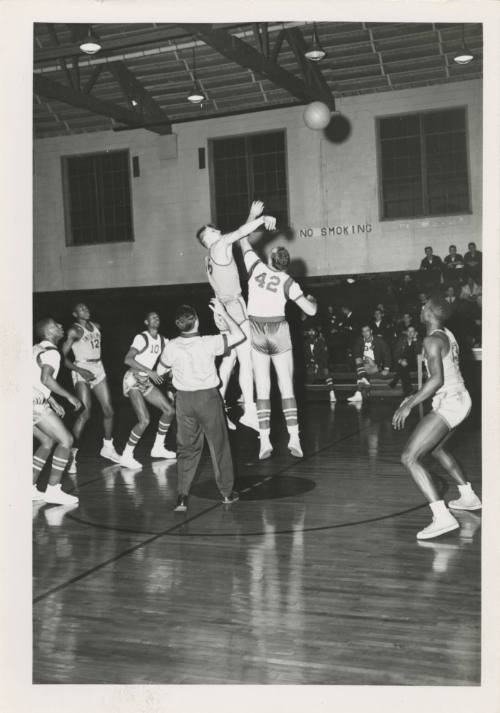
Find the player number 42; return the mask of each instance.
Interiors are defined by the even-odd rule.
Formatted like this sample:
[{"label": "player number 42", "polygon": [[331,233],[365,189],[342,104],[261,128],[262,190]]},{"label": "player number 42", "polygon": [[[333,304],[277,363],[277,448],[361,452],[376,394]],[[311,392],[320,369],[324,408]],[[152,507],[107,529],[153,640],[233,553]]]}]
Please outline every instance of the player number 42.
[{"label": "player number 42", "polygon": [[272,292],[277,292],[277,288],[280,282],[279,277],[275,275],[269,276],[265,273],[262,273],[254,278],[260,288],[268,290]]}]

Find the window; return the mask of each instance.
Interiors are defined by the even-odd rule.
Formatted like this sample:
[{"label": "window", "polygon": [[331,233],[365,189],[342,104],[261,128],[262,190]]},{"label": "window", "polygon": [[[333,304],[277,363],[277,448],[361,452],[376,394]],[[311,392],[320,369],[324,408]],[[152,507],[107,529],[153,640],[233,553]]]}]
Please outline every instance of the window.
[{"label": "window", "polygon": [[276,216],[279,228],[288,227],[288,209],[285,140],[285,131],[272,132],[212,140],[210,144],[211,148],[212,188],[213,214],[217,225],[225,232],[233,230],[246,221],[251,202],[255,199],[264,200],[266,213]]},{"label": "window", "polygon": [[465,108],[452,109],[382,118],[378,119],[379,149],[379,175],[381,179],[381,217],[385,219],[457,214],[470,212]]},{"label": "window", "polygon": [[67,244],[72,246],[128,241],[133,240],[130,186],[129,151],[110,151],[103,153],[63,157],[62,162],[65,205]]}]

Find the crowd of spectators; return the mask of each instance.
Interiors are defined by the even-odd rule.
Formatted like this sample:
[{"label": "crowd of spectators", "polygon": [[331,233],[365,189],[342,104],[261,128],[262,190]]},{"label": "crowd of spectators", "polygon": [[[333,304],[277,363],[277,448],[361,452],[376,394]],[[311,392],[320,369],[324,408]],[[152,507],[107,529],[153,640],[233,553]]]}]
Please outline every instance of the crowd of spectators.
[{"label": "crowd of spectators", "polygon": [[[448,325],[465,349],[481,346],[482,270],[482,254],[471,241],[464,256],[458,253],[455,245],[449,246],[449,253],[443,260],[434,254],[431,247],[427,247],[418,272],[406,274],[396,281],[388,278],[378,296],[384,298],[379,302],[375,300],[356,311],[347,303],[328,304],[320,309],[314,321],[306,321],[303,326],[303,340],[307,383],[325,381],[330,391],[330,400],[335,401],[332,373],[341,365],[355,373],[358,387],[369,387],[371,377],[376,374],[391,379],[389,383],[394,387],[400,382],[405,395],[411,393],[411,372],[417,369],[417,356],[421,352],[424,333],[420,318],[421,308],[431,292],[441,291],[452,308]],[[362,399],[361,393],[357,391],[353,400]]]}]

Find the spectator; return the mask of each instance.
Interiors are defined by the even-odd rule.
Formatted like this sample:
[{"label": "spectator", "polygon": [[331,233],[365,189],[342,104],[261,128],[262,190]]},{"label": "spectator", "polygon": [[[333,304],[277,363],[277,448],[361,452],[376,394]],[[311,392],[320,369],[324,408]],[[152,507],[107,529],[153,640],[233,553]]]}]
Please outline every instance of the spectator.
[{"label": "spectator", "polygon": [[452,308],[452,312],[454,312],[458,306],[458,299],[456,295],[456,289],[454,285],[450,285],[446,288],[445,295],[445,300],[449,303]]},{"label": "spectator", "polygon": [[330,365],[334,359],[334,355],[337,356],[342,352],[343,344],[343,340],[342,329],[340,324],[340,320],[333,306],[329,304],[324,322],[324,333],[330,357]]},{"label": "spectator", "polygon": [[457,253],[457,249],[455,245],[449,245],[449,254],[444,259],[444,276],[446,281],[456,283],[459,281],[459,277],[464,267],[464,261],[463,256]]},{"label": "spectator", "polygon": [[344,354],[344,358],[352,356],[352,352],[354,337],[357,328],[356,319],[350,306],[345,305],[341,307],[341,318],[339,324],[342,337],[342,345]]},{"label": "spectator", "polygon": [[408,273],[403,276],[403,280],[398,290],[400,307],[407,310],[412,305],[416,302],[418,293],[416,284],[411,275]]},{"label": "spectator", "polygon": [[472,276],[468,276],[466,284],[462,288],[460,296],[460,299],[465,300],[476,303],[480,306],[482,305],[482,289],[480,285],[476,283]]},{"label": "spectator", "polygon": [[348,398],[348,402],[353,403],[363,401],[362,389],[370,388],[370,382],[368,377],[378,374],[383,377],[387,377],[389,373],[391,362],[391,354],[388,346],[382,338],[374,336],[370,325],[363,325],[361,331],[361,335],[356,341],[353,352],[357,374],[357,389],[355,393],[352,397]]},{"label": "spectator", "polygon": [[470,242],[468,245],[468,252],[464,256],[464,262],[466,275],[472,277],[477,281],[480,282],[482,277],[482,252],[478,251],[474,242]]},{"label": "spectator", "polygon": [[308,329],[304,330],[304,351],[306,375],[306,383],[326,383],[329,390],[330,403],[335,403],[336,399],[333,385],[333,381],[329,366],[329,355],[327,346],[325,341],[318,329],[311,325]]},{"label": "spectator", "polygon": [[394,366],[395,376],[390,384],[393,389],[401,379],[404,396],[408,396],[412,392],[411,381],[411,371],[417,370],[417,358],[422,350],[422,343],[414,326],[410,325],[406,335],[401,336],[396,345],[394,351],[394,358],[395,364]]},{"label": "spectator", "polygon": [[433,248],[429,246],[425,248],[425,253],[426,257],[422,259],[420,266],[420,271],[426,273],[425,280],[425,284],[434,286],[440,284],[443,270],[443,263],[440,257],[433,254]]},{"label": "spectator", "polygon": [[413,318],[410,312],[404,312],[401,319],[397,325],[397,332],[398,338],[406,335],[409,327],[414,327],[418,331]]},{"label": "spectator", "polygon": [[374,335],[383,339],[389,344],[394,339],[394,326],[392,322],[384,316],[383,311],[378,307],[374,312],[373,319],[370,324],[370,326]]}]

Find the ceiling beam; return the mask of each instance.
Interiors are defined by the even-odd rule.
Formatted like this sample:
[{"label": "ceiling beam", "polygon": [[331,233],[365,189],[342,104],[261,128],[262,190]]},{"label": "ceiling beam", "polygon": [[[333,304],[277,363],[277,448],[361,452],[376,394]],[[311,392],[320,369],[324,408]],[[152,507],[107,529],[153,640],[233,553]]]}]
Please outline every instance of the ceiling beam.
[{"label": "ceiling beam", "polygon": [[326,92],[318,87],[304,82],[290,72],[282,68],[249,45],[223,29],[215,29],[209,24],[192,24],[181,26],[188,29],[206,44],[213,48],[225,57],[245,68],[249,69],[270,81],[277,86],[282,88],[301,101],[312,101],[317,100],[322,101],[329,106],[333,103],[333,98],[330,92]]},{"label": "ceiling beam", "polygon": [[[38,95],[84,109],[92,113],[111,118],[133,128],[141,128],[144,120],[134,112],[108,101],[100,99],[65,86],[48,79],[42,75],[36,74],[33,77],[33,91]],[[170,125],[165,124],[161,126],[152,125],[147,127],[150,131],[160,134],[171,133]]]},{"label": "ceiling beam", "polygon": [[91,91],[98,79],[104,67],[103,63],[98,65],[95,65],[90,76],[87,81],[83,89],[83,93],[87,94]]},{"label": "ceiling beam", "polygon": [[130,101],[135,100],[137,101],[143,116],[142,120],[156,121],[157,120],[164,125],[164,129],[161,133],[171,133],[171,125],[170,120],[161,107],[127,66],[123,61],[118,61],[109,64],[108,68],[117,80],[125,95]]},{"label": "ceiling beam", "polygon": [[[56,48],[60,48],[60,42],[56,31],[53,23],[46,23],[47,30]],[[64,72],[69,86],[72,87],[74,86],[72,76],[70,72],[66,63],[65,59],[61,57],[59,60],[59,63]]]},{"label": "ceiling beam", "polygon": [[297,61],[301,67],[308,80],[317,86],[320,90],[326,94],[330,94],[333,105],[331,108],[334,109],[334,100],[327,82],[322,73],[318,63],[312,62],[305,57],[305,53],[308,47],[300,28],[297,27],[285,29],[286,37],[293,51]]}]

